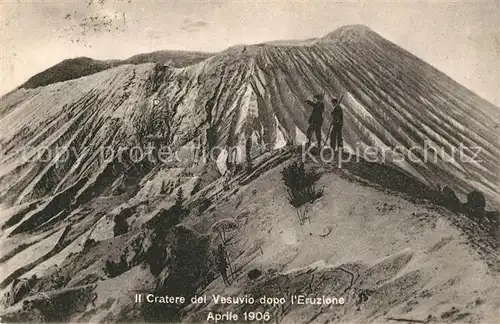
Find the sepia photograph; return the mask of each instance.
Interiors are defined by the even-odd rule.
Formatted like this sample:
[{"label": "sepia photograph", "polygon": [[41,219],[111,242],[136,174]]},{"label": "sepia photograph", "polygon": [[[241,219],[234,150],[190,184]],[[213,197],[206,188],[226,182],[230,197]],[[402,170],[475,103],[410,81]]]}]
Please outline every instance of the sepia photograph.
[{"label": "sepia photograph", "polygon": [[500,1],[432,0],[408,1],[224,0],[0,0],[0,323],[266,323],[299,324],[356,323],[442,323],[499,324],[500,311]]}]

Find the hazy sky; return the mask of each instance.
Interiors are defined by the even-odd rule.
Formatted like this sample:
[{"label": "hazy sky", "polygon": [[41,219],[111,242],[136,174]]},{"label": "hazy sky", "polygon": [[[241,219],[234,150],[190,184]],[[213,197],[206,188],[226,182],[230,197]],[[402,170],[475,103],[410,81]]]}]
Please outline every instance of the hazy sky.
[{"label": "hazy sky", "polygon": [[0,50],[1,60],[0,95],[21,84],[31,76],[67,58],[85,56],[99,59],[126,58],[139,53],[167,49],[218,51],[233,45],[257,43],[272,40],[320,37],[345,24],[365,24],[383,36],[415,54],[496,105],[500,106],[500,1],[369,1],[242,1],[168,1],[106,0],[66,1],[16,1],[0,3]]}]

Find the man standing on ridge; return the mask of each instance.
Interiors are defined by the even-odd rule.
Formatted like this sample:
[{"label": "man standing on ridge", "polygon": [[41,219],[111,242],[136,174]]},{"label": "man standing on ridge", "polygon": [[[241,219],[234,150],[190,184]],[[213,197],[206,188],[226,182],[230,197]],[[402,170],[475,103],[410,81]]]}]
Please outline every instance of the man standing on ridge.
[{"label": "man standing on ridge", "polygon": [[323,122],[323,115],[324,107],[323,96],[317,93],[314,97],[315,101],[307,100],[304,102],[313,107],[313,110],[308,121],[309,125],[307,131],[307,146],[310,146],[311,144],[313,132],[315,133],[317,142],[318,144],[318,148],[320,148],[322,142],[321,139],[322,135],[321,133],[321,129]]},{"label": "man standing on ridge", "polygon": [[343,147],[342,129],[343,125],[343,113],[342,109],[340,105],[341,101],[334,97],[332,99],[332,104],[334,108],[331,114],[332,116],[332,127],[330,135],[330,146],[336,151],[342,151]]}]

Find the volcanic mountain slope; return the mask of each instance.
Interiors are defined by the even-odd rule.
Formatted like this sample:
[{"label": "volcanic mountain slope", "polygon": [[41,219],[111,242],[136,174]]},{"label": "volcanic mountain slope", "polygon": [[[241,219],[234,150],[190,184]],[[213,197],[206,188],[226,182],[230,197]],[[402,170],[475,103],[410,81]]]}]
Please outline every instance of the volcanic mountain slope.
[{"label": "volcanic mountain slope", "polygon": [[[280,46],[267,44],[232,47],[195,64],[178,68],[154,63],[123,65],[82,77],[28,89],[20,88],[3,97],[0,102],[0,188],[2,244],[7,247],[0,258],[2,265],[0,289],[8,289],[16,277],[42,272],[66,260],[75,261],[75,272],[88,268],[79,280],[61,286],[68,288],[95,284],[99,277],[89,275],[95,270],[101,271],[110,247],[123,246],[152,219],[162,218],[178,189],[182,188],[186,197],[209,194],[232,160],[227,148],[237,147],[236,163],[245,163],[247,143],[251,143],[250,156],[256,160],[276,149],[304,143],[310,108],[302,101],[317,93],[324,93],[328,102],[332,96],[343,95],[345,141],[354,158],[364,156],[357,148],[374,147],[388,152],[379,154],[391,168],[387,175],[386,184],[396,171],[423,187],[427,198],[436,193],[435,187],[447,185],[463,196],[473,189],[481,191],[492,206],[498,206],[499,182],[498,168],[499,146],[495,131],[499,115],[497,108],[469,91],[430,66],[363,26],[346,26],[306,46]],[[158,144],[162,144],[183,157],[164,164],[149,160],[133,161],[131,147],[144,148],[146,140]],[[111,245],[99,245],[97,252],[76,262],[70,255],[80,251],[88,237]],[[132,218],[130,235],[113,235],[111,219],[116,216]],[[425,161],[424,153],[415,150],[411,156],[407,150],[424,146],[425,139],[431,147],[444,149],[443,155]],[[200,160],[199,155],[213,146],[219,148],[215,163]],[[392,148],[398,147],[406,158],[398,162]],[[149,277],[138,268],[126,275]],[[326,134],[330,118],[326,112],[322,131]],[[461,159],[456,152],[462,143],[466,148]],[[373,166],[369,163],[362,174],[369,175]],[[151,115],[156,118],[152,124],[145,123]]]}]

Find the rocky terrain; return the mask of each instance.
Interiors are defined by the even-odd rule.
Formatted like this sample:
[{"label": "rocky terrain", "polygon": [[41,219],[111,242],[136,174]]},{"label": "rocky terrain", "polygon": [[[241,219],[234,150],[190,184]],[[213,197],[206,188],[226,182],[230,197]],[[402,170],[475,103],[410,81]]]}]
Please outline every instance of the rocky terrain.
[{"label": "rocky terrain", "polygon": [[[1,226],[0,289],[3,297],[2,320],[9,321],[87,322],[132,321],[204,321],[209,312],[268,311],[273,322],[388,322],[392,321],[493,323],[499,314],[499,218],[498,125],[499,109],[468,90],[429,65],[364,26],[345,26],[323,37],[302,42],[283,42],[233,47],[216,54],[175,53],[178,65],[158,61],[158,55],[141,55],[115,66],[67,61],[38,75],[37,80],[6,95],[0,99],[0,222]],[[317,197],[296,208],[290,203],[283,169],[300,159],[300,145],[304,143],[310,109],[303,101],[318,93],[325,94],[328,112],[330,98],[344,94],[345,164],[306,161],[305,168],[317,174],[314,185],[321,189]],[[288,297],[299,294],[342,296],[347,304],[334,306],[266,305],[163,304],[133,303],[136,292],[189,297],[203,295]],[[224,286],[214,263],[214,250],[220,242],[226,246],[231,264],[230,287]],[[177,159],[158,160],[161,147],[177,154]],[[330,117],[326,112],[323,133],[326,138]],[[147,158],[137,159],[137,151],[148,152]],[[222,235],[219,224],[230,224]],[[398,160],[394,148],[406,158]],[[371,146],[370,156],[361,153]]]}]

